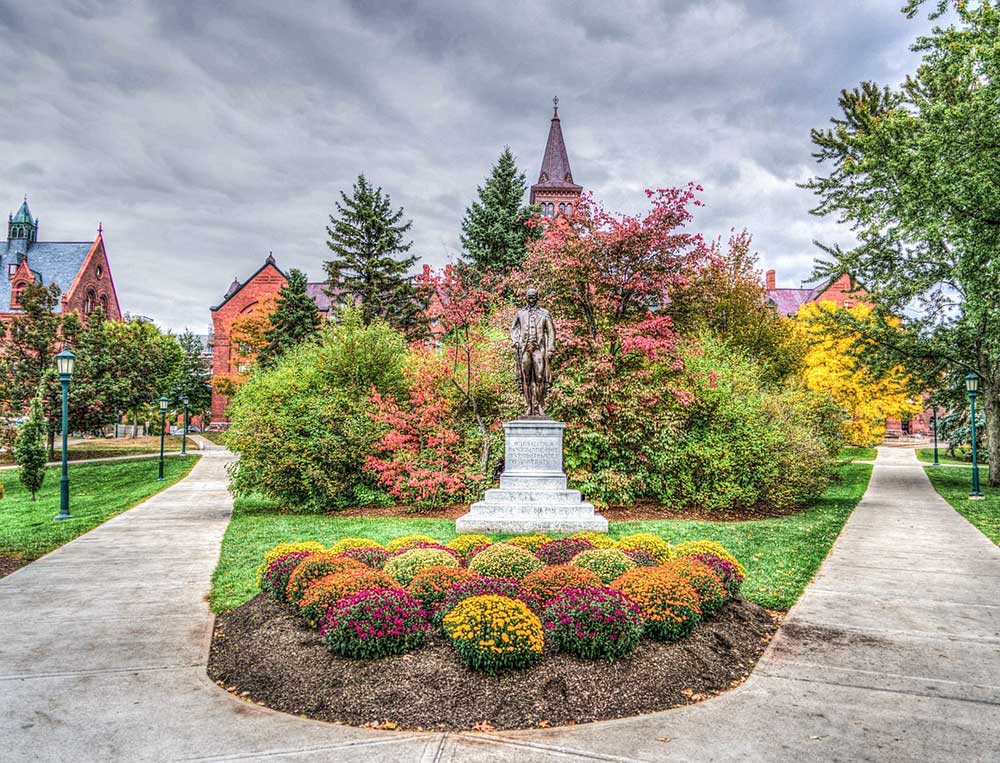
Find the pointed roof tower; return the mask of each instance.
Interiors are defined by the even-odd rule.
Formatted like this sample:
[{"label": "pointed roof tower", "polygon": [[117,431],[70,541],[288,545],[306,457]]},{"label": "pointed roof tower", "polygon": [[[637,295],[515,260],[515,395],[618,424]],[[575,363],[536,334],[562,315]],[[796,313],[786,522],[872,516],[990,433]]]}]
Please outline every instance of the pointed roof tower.
[{"label": "pointed roof tower", "polygon": [[534,204],[559,199],[575,199],[579,197],[583,187],[573,182],[571,168],[561,128],[561,124],[558,112],[558,97],[553,97],[554,110],[538,181],[530,190],[530,203]]},{"label": "pointed roof tower", "polygon": [[8,226],[7,246],[8,252],[12,249],[22,253],[32,244],[37,241],[38,220],[32,217],[28,206],[27,197],[25,196],[21,206],[15,214],[9,215]]}]

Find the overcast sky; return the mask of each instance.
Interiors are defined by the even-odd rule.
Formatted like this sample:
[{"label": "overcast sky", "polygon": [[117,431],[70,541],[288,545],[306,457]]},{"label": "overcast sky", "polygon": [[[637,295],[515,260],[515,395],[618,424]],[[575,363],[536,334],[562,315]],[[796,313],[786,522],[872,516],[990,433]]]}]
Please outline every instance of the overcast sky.
[{"label": "overcast sky", "polygon": [[325,226],[337,195],[363,171],[413,218],[414,252],[436,266],[455,257],[462,212],[505,144],[511,146],[530,183],[536,181],[556,93],[574,177],[612,210],[641,210],[644,188],[699,182],[706,191],[695,227],[709,237],[748,227],[765,268],[777,268],[779,285],[796,286],[811,273],[815,239],[847,242],[847,231],[808,214],[813,197],[795,185],[815,172],[808,132],[833,116],[839,91],[867,79],[895,83],[916,65],[908,44],[929,25],[900,15],[901,0],[747,0],[743,2],[381,2],[118,2],[114,0],[0,0],[0,54],[4,107],[0,112],[0,206],[15,210],[26,192],[45,240],[88,240],[101,221],[122,307],[171,329],[208,330],[210,312],[235,276],[244,280],[272,250],[281,268],[299,267],[319,281],[327,254]]}]

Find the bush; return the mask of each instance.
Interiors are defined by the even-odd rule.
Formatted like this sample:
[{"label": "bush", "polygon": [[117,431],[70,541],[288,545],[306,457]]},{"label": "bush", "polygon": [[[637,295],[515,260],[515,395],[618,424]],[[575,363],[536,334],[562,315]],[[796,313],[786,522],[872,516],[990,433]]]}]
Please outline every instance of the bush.
[{"label": "bush", "polygon": [[701,619],[700,601],[694,588],[674,572],[660,568],[639,568],[629,571],[613,582],[612,587],[620,591],[638,604],[646,621],[645,634],[659,640],[676,640],[690,633]]},{"label": "bush", "polygon": [[604,584],[609,583],[637,565],[630,558],[618,548],[584,550],[572,559],[571,564],[588,570],[596,574]]},{"label": "bush", "polygon": [[708,553],[730,562],[735,565],[740,575],[745,576],[746,571],[742,564],[720,543],[716,541],[706,540],[695,540],[681,543],[675,549],[677,557],[691,556],[697,554]]},{"label": "bush", "polygon": [[327,548],[321,543],[314,541],[304,541],[300,542],[281,542],[265,552],[263,562],[256,568],[256,585],[260,588],[263,575],[268,565],[275,560],[284,555],[291,552],[302,551],[313,553],[322,553],[327,552]]},{"label": "bush", "polygon": [[321,626],[321,633],[328,648],[334,653],[351,658],[378,658],[407,652],[421,646],[430,628],[426,612],[415,598],[399,589],[364,590],[342,599],[327,611]]},{"label": "bush", "polygon": [[699,597],[702,614],[707,617],[719,610],[725,604],[727,597],[726,590],[722,580],[710,567],[689,557],[685,557],[667,563],[666,568],[678,574],[694,588]]},{"label": "bush", "polygon": [[539,548],[535,555],[546,565],[561,565],[569,563],[576,555],[583,551],[596,548],[591,541],[584,538],[565,538],[550,541]]},{"label": "bush", "polygon": [[640,549],[652,555],[661,563],[668,561],[675,555],[671,544],[659,536],[652,533],[645,532],[625,535],[618,538],[617,546],[623,550],[632,549]]},{"label": "bush", "polygon": [[566,588],[550,602],[543,613],[543,623],[546,633],[558,650],[589,659],[601,658],[614,659],[630,654],[643,636],[644,622],[639,606],[620,591],[604,587]]},{"label": "bush", "polygon": [[316,627],[324,617],[328,609],[344,597],[364,590],[391,589],[397,588],[398,584],[385,573],[364,567],[325,576],[313,582],[306,590],[299,603],[299,613],[311,627]]},{"label": "bush", "polygon": [[469,569],[479,575],[490,577],[522,579],[545,565],[527,550],[505,543],[498,543],[490,546],[478,553],[469,563]]},{"label": "bush", "polygon": [[381,320],[365,325],[358,310],[342,310],[337,320],[325,321],[314,342],[306,342],[290,350],[273,369],[257,369],[232,397],[228,411],[231,424],[225,443],[241,457],[232,468],[233,488],[241,495],[259,492],[288,509],[321,511],[355,503],[361,486],[377,488],[377,481],[362,469],[380,431],[371,417],[371,388],[395,394],[405,389],[402,365],[406,349],[404,337]]},{"label": "bush", "polygon": [[28,419],[20,427],[16,437],[14,451],[15,461],[19,467],[18,471],[19,479],[34,501],[44,481],[48,455],[45,443],[46,425],[44,417],[42,392],[40,387],[38,394],[31,401]]},{"label": "bush", "polygon": [[428,612],[434,612],[453,585],[470,577],[472,573],[465,568],[455,567],[436,566],[426,568],[417,573],[406,590],[418,599]]},{"label": "bush", "polygon": [[362,570],[367,569],[355,560],[325,553],[315,554],[301,561],[291,574],[286,589],[286,599],[297,607],[309,586],[314,582],[328,575],[354,570]]},{"label": "bush", "polygon": [[650,553],[640,548],[627,548],[622,550],[625,555],[634,562],[636,566],[643,567],[654,567],[660,564],[659,560]]},{"label": "bush", "polygon": [[517,546],[534,554],[543,545],[553,539],[542,533],[534,533],[534,534],[518,536],[509,539],[503,542]]},{"label": "bush", "polygon": [[459,566],[457,559],[451,553],[435,548],[418,549],[407,550],[389,559],[383,567],[383,571],[404,586],[408,586],[420,571],[427,568],[436,566],[455,567]]},{"label": "bush", "polygon": [[584,539],[590,542],[594,548],[601,549],[615,548],[616,542],[607,533],[599,533],[591,531],[584,531],[575,534],[569,537],[576,539]]},{"label": "bush", "polygon": [[375,541],[367,538],[357,537],[345,537],[340,539],[330,546],[329,552],[335,555],[339,555],[348,550],[358,548],[382,548],[382,545]]},{"label": "bush", "polygon": [[544,647],[544,639],[541,621],[522,601],[495,595],[467,597],[451,610],[443,619],[444,628],[455,649],[469,668],[493,674],[501,670],[527,667],[538,660]]},{"label": "bush", "polygon": [[435,623],[440,623],[447,614],[459,603],[469,597],[489,595],[495,595],[522,601],[533,611],[541,612],[541,601],[533,594],[526,591],[518,580],[510,578],[495,578],[474,576],[454,584],[446,593],[436,609],[432,614],[432,618]]},{"label": "bush", "polygon": [[372,547],[363,547],[361,548],[351,548],[339,554],[341,557],[353,559],[373,569],[381,570],[390,556],[389,552],[382,548]]},{"label": "bush", "polygon": [[460,559],[464,562],[469,554],[475,549],[492,544],[492,539],[488,536],[480,534],[464,534],[457,536],[445,544],[449,548],[455,550],[459,555]]},{"label": "bush", "polygon": [[448,547],[437,542],[414,541],[409,543],[402,549],[393,553],[392,556],[398,556],[409,551],[420,549],[433,549],[442,551],[448,554],[457,560],[460,558],[458,552]]},{"label": "bush", "polygon": [[737,565],[731,561],[709,553],[699,553],[685,557],[689,559],[700,562],[711,568],[720,578],[725,588],[727,595],[731,598],[735,598],[739,595],[744,578]]},{"label": "bush", "polygon": [[395,553],[409,548],[415,543],[424,543],[439,544],[438,540],[428,535],[416,533],[394,538],[385,544],[385,549],[391,553]]},{"label": "bush", "polygon": [[301,561],[312,555],[310,551],[293,551],[280,556],[269,563],[263,574],[260,585],[260,590],[281,601],[286,601],[286,591],[289,577]]},{"label": "bush", "polygon": [[545,567],[530,574],[521,582],[525,591],[538,597],[539,601],[546,604],[565,588],[592,588],[601,586],[601,579],[593,572],[571,564],[563,564]]}]

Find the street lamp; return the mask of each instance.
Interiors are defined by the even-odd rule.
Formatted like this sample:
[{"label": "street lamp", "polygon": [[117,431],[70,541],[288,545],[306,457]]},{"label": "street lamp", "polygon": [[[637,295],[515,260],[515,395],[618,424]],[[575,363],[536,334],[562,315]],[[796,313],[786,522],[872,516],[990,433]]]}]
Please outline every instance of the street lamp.
[{"label": "street lamp", "polygon": [[160,450],[158,480],[162,481],[164,478],[164,443],[165,421],[165,417],[169,401],[168,397],[162,396],[159,400],[159,406],[161,414],[161,425]]},{"label": "street lamp", "polygon": [[75,356],[65,345],[63,349],[55,358],[62,389],[62,470],[60,485],[60,512],[54,519],[59,520],[70,519],[69,502],[68,447],[68,396],[70,382],[74,371],[75,361]]},{"label": "street lamp", "polygon": [[932,409],[933,440],[934,442],[934,461],[932,466],[940,466],[938,454],[938,422],[937,407],[935,403]]},{"label": "street lamp", "polygon": [[180,401],[183,406],[183,421],[182,444],[182,448],[181,455],[186,455],[186,436],[188,425],[188,412],[189,400],[188,396],[181,396]]},{"label": "street lamp", "polygon": [[979,377],[976,373],[971,373],[965,377],[966,390],[970,403],[971,452],[972,458],[972,490],[969,499],[978,500],[983,499],[980,488],[977,452],[976,429],[975,400],[978,391]]}]

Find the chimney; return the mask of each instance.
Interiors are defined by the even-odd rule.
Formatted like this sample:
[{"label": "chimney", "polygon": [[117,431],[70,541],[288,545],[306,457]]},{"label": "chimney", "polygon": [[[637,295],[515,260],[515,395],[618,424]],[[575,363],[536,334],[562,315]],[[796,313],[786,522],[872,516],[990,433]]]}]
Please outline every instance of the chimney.
[{"label": "chimney", "polygon": [[776,272],[772,269],[766,271],[766,286],[767,290],[775,290],[775,278]]}]

